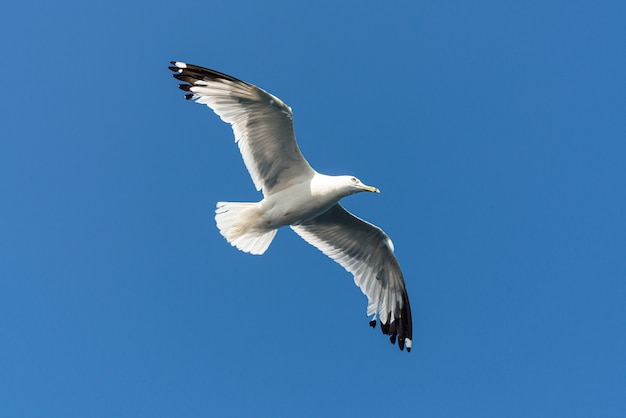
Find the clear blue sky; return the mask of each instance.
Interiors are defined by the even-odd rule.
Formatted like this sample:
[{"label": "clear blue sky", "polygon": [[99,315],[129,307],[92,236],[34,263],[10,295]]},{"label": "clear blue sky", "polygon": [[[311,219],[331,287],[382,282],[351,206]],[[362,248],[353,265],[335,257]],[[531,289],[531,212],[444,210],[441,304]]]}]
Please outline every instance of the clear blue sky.
[{"label": "clear blue sky", "polygon": [[[0,134],[0,415],[4,417],[284,417],[292,416],[553,417],[623,416],[626,406],[626,53],[626,7],[624,1],[434,2],[194,2],[148,1],[68,2],[5,2],[0,8],[1,61]],[[179,59],[228,73],[273,92],[293,108],[300,147],[314,168],[329,174],[353,174],[382,190],[380,195],[362,194],[345,199],[346,208],[383,228],[392,238],[406,278],[414,315],[413,352],[401,352],[367,324],[366,301],[349,274],[289,230],[282,230],[262,258],[241,253],[226,243],[213,223],[215,201],[259,200],[228,128],[208,108],[185,101],[166,65]]]}]

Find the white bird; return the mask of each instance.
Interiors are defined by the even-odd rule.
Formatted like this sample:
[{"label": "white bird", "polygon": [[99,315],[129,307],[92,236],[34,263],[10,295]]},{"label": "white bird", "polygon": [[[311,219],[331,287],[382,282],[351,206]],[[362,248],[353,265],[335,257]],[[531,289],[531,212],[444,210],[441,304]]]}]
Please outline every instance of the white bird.
[{"label": "white bird", "polygon": [[368,299],[367,316],[371,317],[370,326],[375,327],[377,316],[380,321],[382,332],[390,337],[392,344],[397,340],[400,349],[412,350],[412,321],[409,301],[402,272],[395,256],[393,243],[381,229],[351,214],[338,203],[341,198],[363,191],[379,193],[379,189],[364,184],[354,176],[331,176],[318,173],[309,164],[300,152],[295,139],[292,109],[278,98],[255,86],[220,72],[181,62],[172,61],[170,69],[175,72],[174,77],[183,82],[179,87],[187,93],[184,97],[206,105],[231,126],[245,164],[257,189],[263,192],[263,201],[250,203],[218,202],[215,220],[220,232],[230,244],[245,252],[262,255],[272,242],[278,228],[288,225],[300,236],[353,274],[355,282]]}]

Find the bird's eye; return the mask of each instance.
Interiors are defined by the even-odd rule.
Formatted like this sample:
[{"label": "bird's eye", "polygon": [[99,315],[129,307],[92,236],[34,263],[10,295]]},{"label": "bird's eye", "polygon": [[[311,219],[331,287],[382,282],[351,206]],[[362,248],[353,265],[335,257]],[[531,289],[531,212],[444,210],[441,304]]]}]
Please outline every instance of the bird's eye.
[{"label": "bird's eye", "polygon": [[352,177],[351,180],[352,183],[357,183],[358,181],[356,177]]}]

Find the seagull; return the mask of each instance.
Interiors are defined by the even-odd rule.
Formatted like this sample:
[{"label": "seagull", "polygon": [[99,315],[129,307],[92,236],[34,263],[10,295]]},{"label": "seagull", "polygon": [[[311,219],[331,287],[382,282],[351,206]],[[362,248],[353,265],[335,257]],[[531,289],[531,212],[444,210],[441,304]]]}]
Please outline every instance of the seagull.
[{"label": "seagull", "polygon": [[412,321],[410,305],[402,272],[394,253],[394,246],[391,240],[380,228],[351,214],[338,202],[344,197],[361,192],[381,193],[378,188],[364,184],[356,177],[347,175],[332,176],[319,173],[311,167],[300,151],[295,138],[292,109],[277,97],[256,86],[220,72],[182,62],[172,61],[173,77],[183,82],[178,88],[186,92],[185,98],[208,106],[225,122],[230,124],[246,167],[258,191],[262,191],[263,199],[258,202],[217,202],[215,220],[220,233],[231,245],[244,252],[260,255],[267,250],[280,227],[288,226],[297,234],[343,267],[354,276],[355,283],[368,298],[367,314],[370,326],[374,329],[378,317],[383,334],[388,335],[393,345],[397,340],[400,350],[406,348],[409,353],[412,346]]}]

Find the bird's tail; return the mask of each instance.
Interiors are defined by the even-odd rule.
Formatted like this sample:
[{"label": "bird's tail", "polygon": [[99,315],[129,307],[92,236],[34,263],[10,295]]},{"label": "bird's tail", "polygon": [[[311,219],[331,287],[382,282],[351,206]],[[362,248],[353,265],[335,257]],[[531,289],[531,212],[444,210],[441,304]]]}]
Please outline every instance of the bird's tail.
[{"label": "bird's tail", "polygon": [[254,211],[256,203],[226,202],[218,202],[216,208],[216,214],[215,218],[217,226],[220,232],[229,243],[242,251],[258,255],[264,253],[272,242],[277,230],[273,229],[259,228],[254,223],[255,216]]}]

